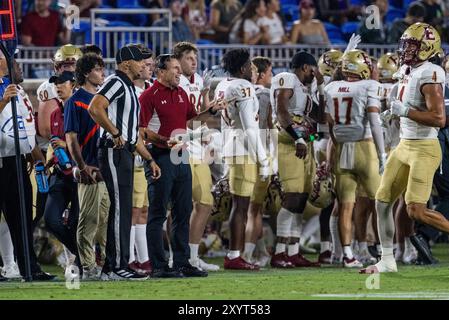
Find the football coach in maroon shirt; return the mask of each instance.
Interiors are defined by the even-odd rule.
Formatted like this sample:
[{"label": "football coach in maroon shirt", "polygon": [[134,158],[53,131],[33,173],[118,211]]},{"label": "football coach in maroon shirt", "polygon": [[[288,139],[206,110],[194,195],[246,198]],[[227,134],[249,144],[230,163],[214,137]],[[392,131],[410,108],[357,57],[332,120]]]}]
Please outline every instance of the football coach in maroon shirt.
[{"label": "football coach in maroon shirt", "polygon": [[[190,250],[188,245],[189,237],[189,221],[192,208],[192,179],[188,153],[184,148],[180,150],[172,148],[176,143],[175,134],[186,131],[187,122],[199,121],[203,122],[223,108],[225,104],[212,102],[210,108],[202,113],[197,114],[186,93],[179,85],[180,77],[182,73],[179,61],[172,55],[159,55],[156,61],[156,69],[157,79],[152,87],[146,90],[140,97],[141,110],[139,123],[140,131],[146,141],[151,143],[151,153],[162,173],[160,179],[154,180],[146,169],[147,174],[149,201],[149,211],[147,227],[147,237],[149,253],[153,268],[152,277],[198,277],[207,276],[207,272],[197,269],[189,264]],[[169,269],[163,245],[163,224],[166,220],[167,206],[170,200],[173,204],[172,213],[172,233],[173,269]],[[148,129],[148,123],[156,113],[160,121],[160,127],[157,133]],[[182,161],[171,161],[180,155]]]}]

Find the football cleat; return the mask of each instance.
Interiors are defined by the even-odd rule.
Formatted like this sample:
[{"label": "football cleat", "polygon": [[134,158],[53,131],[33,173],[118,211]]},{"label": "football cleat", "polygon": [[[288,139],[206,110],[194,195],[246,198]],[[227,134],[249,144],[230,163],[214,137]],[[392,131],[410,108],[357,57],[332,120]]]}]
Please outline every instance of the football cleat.
[{"label": "football cleat", "polygon": [[6,278],[9,279],[21,279],[22,277],[20,273],[19,269],[16,263],[14,261],[13,263],[3,267],[2,269],[1,267],[1,275]]},{"label": "football cleat", "polygon": [[343,266],[346,268],[362,268],[363,266],[363,264],[356,259],[354,258],[350,259],[346,257],[344,257],[343,260]]},{"label": "football cleat", "polygon": [[230,259],[226,256],[224,259],[224,269],[243,270],[258,271],[259,267],[253,264],[246,262],[243,258],[239,257],[232,259]]},{"label": "football cleat", "polygon": [[332,261],[331,262],[332,254],[330,250],[327,250],[319,254],[318,262],[321,264],[325,264],[330,265]]},{"label": "football cleat", "polygon": [[289,258],[285,252],[281,252],[283,253],[279,253],[272,256],[271,259],[270,263],[271,267],[276,268],[292,268],[295,266],[290,262]]},{"label": "football cleat", "polygon": [[291,263],[294,267],[320,267],[320,263],[318,262],[313,262],[307,259],[302,255],[298,253],[298,254],[292,256],[288,256],[288,258]]}]

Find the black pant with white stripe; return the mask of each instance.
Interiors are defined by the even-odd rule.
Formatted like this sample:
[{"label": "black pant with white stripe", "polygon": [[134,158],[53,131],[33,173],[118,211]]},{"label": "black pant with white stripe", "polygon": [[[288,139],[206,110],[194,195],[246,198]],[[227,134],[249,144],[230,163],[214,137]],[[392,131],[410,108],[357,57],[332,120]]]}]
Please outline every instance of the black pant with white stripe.
[{"label": "black pant with white stripe", "polygon": [[134,161],[134,157],[131,151],[126,148],[120,149],[104,148],[100,148],[98,157],[100,170],[106,184],[111,202],[108,221],[106,249],[106,257],[104,270],[108,272],[117,269],[127,268],[129,259],[130,235],[132,216],[133,175]]}]

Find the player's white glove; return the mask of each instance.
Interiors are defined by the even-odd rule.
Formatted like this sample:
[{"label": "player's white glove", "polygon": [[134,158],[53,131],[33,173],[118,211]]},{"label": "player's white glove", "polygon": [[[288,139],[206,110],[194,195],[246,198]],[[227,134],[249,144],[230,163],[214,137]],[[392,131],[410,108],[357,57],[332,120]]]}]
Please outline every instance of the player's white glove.
[{"label": "player's white glove", "polygon": [[391,110],[390,109],[383,111],[380,115],[381,123],[382,121],[382,126],[387,127],[388,123],[391,119],[392,117]]},{"label": "player's white glove", "polygon": [[206,68],[203,72],[202,76],[203,80],[203,90],[208,89],[210,89],[212,81],[212,78],[213,70],[209,70]]},{"label": "player's white glove", "polygon": [[391,113],[400,117],[406,117],[408,116],[409,108],[405,106],[404,105],[401,101],[397,100],[393,100],[391,103]]},{"label": "player's white glove", "polygon": [[261,162],[259,170],[259,173],[261,177],[261,181],[266,181],[269,177],[271,174],[271,170],[270,166],[269,161],[270,160],[266,159]]},{"label": "player's white glove", "polygon": [[386,153],[382,153],[382,154],[379,159],[379,174],[382,175],[384,171],[386,162],[387,160],[387,155]]},{"label": "player's white glove", "polygon": [[361,42],[361,36],[353,33],[344,52],[345,55],[348,51],[356,49],[357,45]]}]

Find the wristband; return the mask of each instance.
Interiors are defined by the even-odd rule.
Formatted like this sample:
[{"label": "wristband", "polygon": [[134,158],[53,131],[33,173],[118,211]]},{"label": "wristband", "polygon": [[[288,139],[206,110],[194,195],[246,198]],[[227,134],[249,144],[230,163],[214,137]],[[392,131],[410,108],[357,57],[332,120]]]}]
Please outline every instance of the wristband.
[{"label": "wristband", "polygon": [[297,133],[292,126],[292,124],[291,124],[285,128],[285,130],[293,139],[295,141],[301,138]]}]

